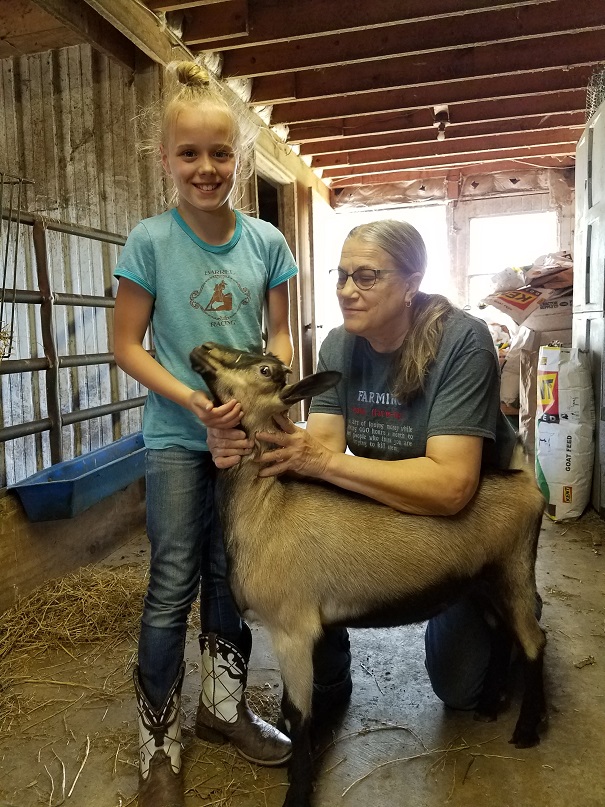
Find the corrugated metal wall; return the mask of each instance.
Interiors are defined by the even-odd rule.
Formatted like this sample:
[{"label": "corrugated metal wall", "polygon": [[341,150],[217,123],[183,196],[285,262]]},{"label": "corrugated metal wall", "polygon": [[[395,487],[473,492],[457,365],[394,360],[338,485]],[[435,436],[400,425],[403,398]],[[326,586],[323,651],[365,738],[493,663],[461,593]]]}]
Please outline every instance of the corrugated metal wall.
[{"label": "corrugated metal wall", "polygon": [[[126,235],[139,220],[163,210],[162,172],[152,159],[137,156],[135,118],[140,108],[158,99],[160,72],[154,65],[133,74],[84,45],[0,62],[0,170],[34,181],[25,187],[22,209],[61,221]],[[102,295],[115,291],[112,275],[119,247],[47,230],[51,288],[57,292]],[[113,365],[61,369],[60,375],[61,410],[68,412],[143,394],[143,390]],[[111,309],[74,306],[55,307],[55,326],[60,355],[111,352]],[[135,409],[63,428],[63,449],[65,459],[84,453],[141,428],[141,409]],[[43,372],[1,376],[2,425],[10,425],[47,416]],[[10,440],[4,446],[4,463],[0,462],[0,485],[11,484],[50,464],[47,434]],[[15,339],[11,359],[43,356],[38,306],[15,305]],[[17,261],[17,289],[36,289],[31,227],[22,226]]]}]

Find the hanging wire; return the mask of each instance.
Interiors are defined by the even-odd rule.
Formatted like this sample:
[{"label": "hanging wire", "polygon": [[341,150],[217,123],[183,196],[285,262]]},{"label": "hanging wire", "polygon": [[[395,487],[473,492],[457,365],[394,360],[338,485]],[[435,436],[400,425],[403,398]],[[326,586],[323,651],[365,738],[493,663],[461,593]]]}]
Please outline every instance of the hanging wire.
[{"label": "hanging wire", "polygon": [[[2,284],[0,290],[0,361],[10,357],[13,347],[15,324],[17,271],[20,233],[21,207],[23,186],[30,181],[0,171],[0,256],[2,260]],[[6,186],[8,189],[8,207],[4,207]],[[6,284],[10,281],[10,286]]]}]

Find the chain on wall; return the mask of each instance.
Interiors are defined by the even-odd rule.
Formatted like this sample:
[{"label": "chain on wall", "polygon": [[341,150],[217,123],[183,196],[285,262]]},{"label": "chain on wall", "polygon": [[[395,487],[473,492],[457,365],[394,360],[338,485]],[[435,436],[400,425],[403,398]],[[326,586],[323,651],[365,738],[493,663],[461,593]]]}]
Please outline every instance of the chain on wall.
[{"label": "chain on wall", "polygon": [[0,292],[0,361],[10,357],[13,347],[16,300],[16,285],[18,258],[20,214],[23,188],[24,184],[32,184],[31,181],[0,171],[0,259],[2,267],[2,274]]}]

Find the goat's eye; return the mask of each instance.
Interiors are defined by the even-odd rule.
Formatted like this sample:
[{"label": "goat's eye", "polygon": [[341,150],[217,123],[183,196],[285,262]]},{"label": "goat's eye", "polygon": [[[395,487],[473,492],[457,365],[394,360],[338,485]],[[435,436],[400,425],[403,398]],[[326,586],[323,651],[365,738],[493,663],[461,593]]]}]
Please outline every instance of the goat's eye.
[{"label": "goat's eye", "polygon": [[266,377],[270,377],[271,375],[271,368],[267,365],[263,365],[261,366],[260,366],[259,370],[262,375]]}]

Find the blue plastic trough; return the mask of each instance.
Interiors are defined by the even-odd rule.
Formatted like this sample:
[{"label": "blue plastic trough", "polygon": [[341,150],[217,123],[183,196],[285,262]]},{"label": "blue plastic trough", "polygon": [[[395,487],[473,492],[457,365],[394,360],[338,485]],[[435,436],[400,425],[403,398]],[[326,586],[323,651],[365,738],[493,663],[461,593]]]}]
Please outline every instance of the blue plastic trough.
[{"label": "blue plastic trough", "polygon": [[77,458],[56,464],[21,481],[10,488],[17,492],[30,521],[43,521],[72,518],[113,493],[124,488],[144,475],[145,450],[141,431],[120,439],[108,445]]}]

